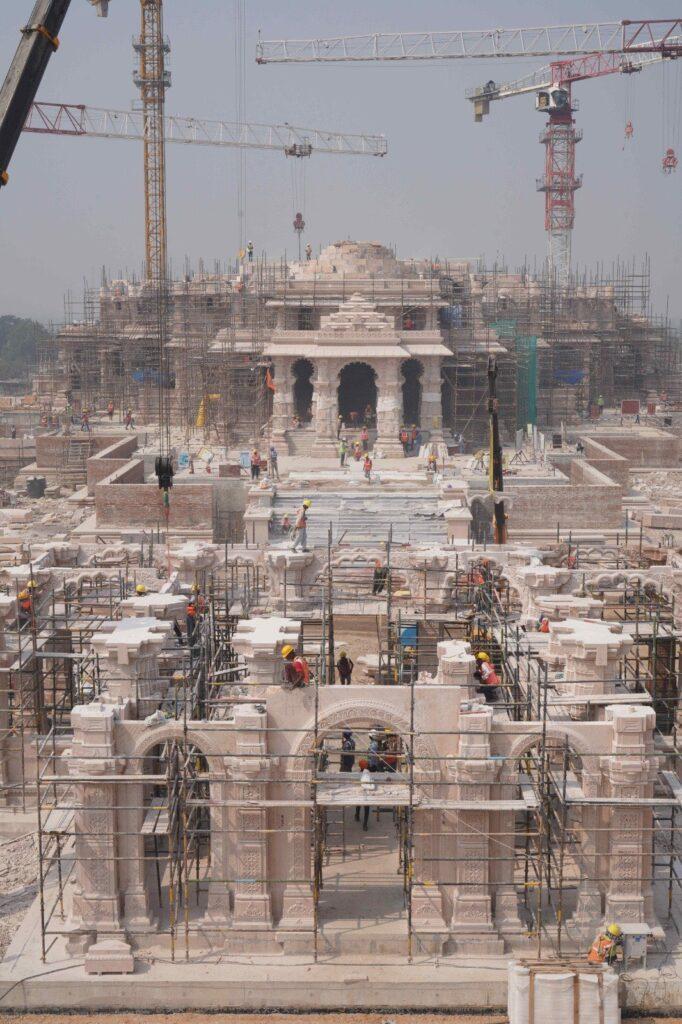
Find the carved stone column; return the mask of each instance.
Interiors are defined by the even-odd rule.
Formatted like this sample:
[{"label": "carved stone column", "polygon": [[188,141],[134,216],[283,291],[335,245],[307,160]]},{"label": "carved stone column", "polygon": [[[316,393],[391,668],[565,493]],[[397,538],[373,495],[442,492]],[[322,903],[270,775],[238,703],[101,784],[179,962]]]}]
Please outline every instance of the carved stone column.
[{"label": "carved stone column", "polygon": [[273,363],[275,370],[275,390],[273,398],[273,410],[271,436],[274,443],[284,445],[286,441],[286,432],[291,427],[294,411],[293,382],[291,376],[291,370],[292,360],[281,356],[275,356]]},{"label": "carved stone column", "polygon": [[443,442],[442,421],[441,376],[440,357],[422,357],[424,368],[422,380],[421,413],[421,429],[429,431],[429,441],[434,443]]},{"label": "carved stone column", "polygon": [[265,552],[265,563],[268,574],[270,601],[270,607],[276,614],[294,615],[313,606],[317,596],[311,586],[319,573],[320,563],[313,552],[285,551],[278,548]]},{"label": "carved stone column", "polygon": [[253,687],[268,687],[281,685],[282,659],[282,647],[286,645],[297,646],[299,639],[301,625],[299,621],[286,618],[270,617],[259,617],[239,622],[233,636],[233,647],[245,660],[248,672],[249,693],[258,698],[263,692]]},{"label": "carved stone column", "polygon": [[[72,710],[73,745],[66,754],[68,770],[74,781],[76,813],[74,818],[75,846],[74,871],[74,891],[71,915],[68,927],[72,934],[69,944],[70,952],[87,952],[86,971],[91,953],[95,970],[98,954],[97,946],[103,941],[116,940],[116,944],[108,947],[113,959],[120,954],[120,971],[133,970],[130,948],[125,941],[120,916],[118,826],[116,806],[117,786],[106,782],[108,776],[122,771],[122,761],[115,756],[114,728],[118,713],[112,706],[95,703],[85,706],[78,706]],[[94,776],[102,777],[102,784],[78,781],[80,776],[90,779]]]},{"label": "carved stone column", "polygon": [[568,620],[552,623],[548,656],[564,662],[564,680],[560,688],[562,692],[577,696],[605,695],[614,692],[623,658],[633,643],[633,637],[622,632],[622,624],[592,620]]},{"label": "carved stone column", "polygon": [[388,456],[397,457],[404,453],[399,439],[402,411],[402,396],[399,369],[400,361],[396,358],[383,359],[378,363],[377,384],[377,438],[375,447]]},{"label": "carved stone column", "polygon": [[657,924],[654,913],[651,879],[653,875],[653,852],[652,845],[653,827],[652,808],[635,805],[635,801],[653,797],[653,785],[656,774],[653,741],[655,714],[652,708],[636,706],[611,706],[606,708],[606,719],[613,725],[612,756],[602,758],[612,797],[622,802],[610,809],[610,848],[608,862],[611,877],[606,896],[606,917],[616,922]]},{"label": "carved stone column", "polygon": [[107,690],[101,695],[104,703],[121,703],[129,699],[132,708],[143,717],[155,710],[151,705],[155,698],[163,696],[163,686],[159,678],[158,655],[172,632],[170,624],[153,619],[134,618],[105,624],[100,632],[95,634],[91,641],[92,647],[99,656],[107,683]]},{"label": "carved stone column", "polygon": [[490,757],[490,735],[493,717],[492,709],[474,705],[469,709],[461,709],[460,722],[461,726],[459,756],[455,769],[456,799],[480,805],[480,810],[458,810],[456,822],[457,835],[456,846],[457,867],[451,927],[451,935],[459,949],[482,955],[497,955],[503,953],[504,943],[496,934],[492,917],[492,895],[489,870],[491,813],[485,809],[486,802],[490,800],[491,786],[496,779],[497,767]]},{"label": "carved stone column", "polygon": [[[314,903],[311,882],[311,812],[301,807],[288,808],[285,818],[287,833],[287,881],[283,895],[283,907],[282,916],[278,926],[280,930],[296,932],[311,932],[314,927]],[[310,785],[302,781],[289,784],[287,788],[292,800],[303,801],[310,798]]]},{"label": "carved stone column", "polygon": [[268,839],[267,834],[268,814],[266,808],[257,805],[266,798],[269,761],[267,754],[266,712],[259,713],[253,705],[241,705],[235,709],[236,753],[231,762],[231,781],[228,787],[236,801],[250,801],[251,806],[237,807],[234,818],[236,863],[235,870],[233,924],[235,928],[253,930],[269,930],[272,926],[271,900],[268,882]]},{"label": "carved stone column", "polygon": [[[598,882],[600,861],[606,864],[608,857],[608,844],[605,830],[607,826],[606,811],[598,806],[584,805],[580,810],[580,819],[582,838],[579,853],[580,877],[575,915],[571,920],[571,925],[580,929],[580,934],[586,938],[592,934],[602,919],[603,887]],[[588,798],[603,796],[600,773],[588,772],[584,768],[581,781],[583,794]]]},{"label": "carved stone column", "polygon": [[318,364],[318,369],[314,392],[313,426],[315,431],[315,437],[312,450],[313,455],[332,456],[336,454],[338,445],[336,434],[337,406],[336,382],[332,378],[332,367],[329,359],[319,359]]}]

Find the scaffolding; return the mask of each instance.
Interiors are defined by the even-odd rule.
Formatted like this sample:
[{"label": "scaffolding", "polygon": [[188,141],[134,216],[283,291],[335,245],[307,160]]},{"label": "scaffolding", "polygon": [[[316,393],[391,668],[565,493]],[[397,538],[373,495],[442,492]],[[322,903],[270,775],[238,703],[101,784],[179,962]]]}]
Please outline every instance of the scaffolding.
[{"label": "scaffolding", "polygon": [[[118,574],[107,583],[69,594],[62,604],[52,593],[36,603],[36,622],[17,631],[18,642],[45,671],[10,673],[11,729],[30,750],[29,732],[36,734],[35,782],[25,781],[22,799],[37,799],[43,956],[67,927],[65,892],[77,858],[102,856],[76,828],[76,787],[96,787],[120,816],[116,836],[130,834],[131,810],[142,815],[142,872],[158,917],[155,941],[168,940],[172,960],[189,960],[211,953],[202,947],[200,922],[216,892],[293,885],[309,889],[313,906],[312,951],[315,960],[326,954],[331,922],[325,911],[326,868],[347,856],[349,807],[364,805],[377,819],[389,812],[395,833],[396,881],[404,893],[399,945],[408,961],[435,955],[414,914],[415,901],[437,884],[455,902],[458,894],[492,893],[493,900],[512,900],[523,927],[514,940],[536,957],[561,957],[579,950],[585,938],[574,920],[586,876],[598,897],[600,886],[615,882],[604,861],[624,803],[645,811],[645,825],[632,835],[648,873],[634,880],[654,887],[658,916],[674,931],[678,925],[680,848],[677,719],[680,644],[672,605],[661,592],[631,579],[622,589],[601,593],[603,621],[622,623],[634,640],[622,663],[616,696],[556,699],[553,681],[535,635],[524,631],[504,578],[482,551],[453,573],[448,611],[442,611],[443,579],[433,570],[406,565],[388,534],[381,564],[344,561],[344,548],[328,543],[327,560],[312,588],[311,608],[301,614],[301,648],[310,662],[314,724],[310,749],[280,756],[270,795],[252,796],[253,775],[237,775],[228,795],[220,799],[213,788],[225,779],[193,737],[195,725],[208,723],[224,740],[225,753],[233,749],[235,710],[268,699],[251,695],[247,667],[232,645],[239,620],[262,611],[267,591],[259,568],[234,558],[200,580],[207,606],[193,641],[168,639],[158,662],[165,689],[164,702],[135,693],[138,719],[159,712],[179,730],[114,775],[64,775],[60,757],[69,733],[69,709],[107,690],[106,670],[87,651],[87,640],[103,621],[118,617],[116,599],[129,593],[135,577]],[[506,735],[529,740],[521,757],[495,756],[509,782],[481,803],[475,781],[429,778],[422,744],[443,734],[417,726],[420,674],[437,670],[436,646],[442,639],[468,639],[476,651],[485,644],[501,677],[503,695],[494,708],[506,721]],[[579,754],[555,728],[569,720],[595,721],[606,705],[620,699],[654,707],[656,779],[652,796],[635,800],[592,795],[583,782],[586,753]],[[364,795],[356,774],[343,770],[343,725],[323,729],[320,709],[323,690],[336,683],[335,660],[351,621],[373,623],[375,659],[367,668],[377,684],[406,690],[409,727],[400,733],[388,723],[355,723],[354,763],[368,762],[378,783],[376,796]],[[282,879],[240,867],[239,858],[217,872],[215,849],[239,835],[257,841],[304,834],[311,873]],[[485,879],[471,879],[471,855],[456,844],[465,836],[476,837],[476,813],[491,811]],[[300,726],[262,726],[270,744],[289,734],[301,735]],[[600,845],[597,867],[588,872],[588,835]],[[59,624],[72,640],[66,653],[47,625]],[[440,758],[452,769],[472,755],[451,752]],[[149,944],[149,929],[126,926],[134,940]],[[239,755],[243,765],[264,755],[251,751]],[[228,924],[217,922],[211,928],[224,938]],[[130,805],[134,793],[143,793],[140,807]],[[557,562],[565,555],[566,544],[556,547]],[[654,941],[661,950],[667,941],[662,933]],[[380,742],[370,734],[381,725]]]}]

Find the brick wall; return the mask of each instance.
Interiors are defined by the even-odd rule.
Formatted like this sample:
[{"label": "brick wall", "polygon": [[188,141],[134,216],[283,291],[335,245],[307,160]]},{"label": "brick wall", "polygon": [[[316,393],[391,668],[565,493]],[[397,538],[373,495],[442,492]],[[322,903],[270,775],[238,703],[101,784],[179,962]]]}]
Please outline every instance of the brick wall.
[{"label": "brick wall", "polygon": [[571,476],[569,484],[524,485],[521,481],[505,482],[505,489],[512,499],[508,525],[513,538],[513,529],[553,529],[558,524],[563,528],[570,527],[581,529],[618,528],[622,521],[622,488],[596,469],[581,460],[575,459],[571,464]]},{"label": "brick wall", "polygon": [[[630,484],[629,461],[606,445],[600,443],[593,438],[583,436],[582,441],[585,448],[584,460],[589,464],[617,483],[625,490],[629,489]],[[580,460],[575,459],[572,464],[573,465]]]},{"label": "brick wall", "polygon": [[[155,527],[164,520],[162,493],[155,481],[144,482],[144,459],[133,459],[94,485],[96,521],[97,526],[130,527]],[[194,528],[206,530],[213,528],[213,486],[211,482],[176,485],[171,491],[170,518],[170,528]]]},{"label": "brick wall", "polygon": [[115,441],[120,440],[120,435],[102,434],[93,434],[89,436],[84,432],[78,431],[69,436],[50,434],[36,436],[36,462],[39,470],[59,469],[63,466],[64,453],[71,437],[82,440],[90,440],[93,452],[98,452],[112,445]]},{"label": "brick wall", "polygon": [[117,470],[122,468],[129,462],[131,457],[137,449],[138,443],[137,435],[133,434],[118,440],[87,460],[87,488],[90,495],[94,495],[95,485],[103,480]]},{"label": "brick wall", "polygon": [[680,459],[680,439],[662,430],[644,434],[637,433],[627,434],[615,433],[611,435],[599,432],[598,436],[599,442],[612,451],[620,455],[629,461],[631,467],[662,468],[678,467]]}]

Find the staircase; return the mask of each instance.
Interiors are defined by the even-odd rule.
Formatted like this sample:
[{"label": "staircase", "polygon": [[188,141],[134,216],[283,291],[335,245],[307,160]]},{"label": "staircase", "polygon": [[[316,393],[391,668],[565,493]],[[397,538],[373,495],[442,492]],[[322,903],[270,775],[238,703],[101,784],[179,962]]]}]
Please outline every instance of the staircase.
[{"label": "staircase", "polygon": [[287,432],[288,455],[298,457],[306,457],[311,456],[313,446],[315,439],[315,430],[310,426],[292,429]]},{"label": "staircase", "polygon": [[75,486],[81,486],[85,484],[87,479],[87,460],[92,455],[94,448],[92,440],[88,437],[82,436],[69,437],[64,453],[61,469],[61,475],[63,483]]}]

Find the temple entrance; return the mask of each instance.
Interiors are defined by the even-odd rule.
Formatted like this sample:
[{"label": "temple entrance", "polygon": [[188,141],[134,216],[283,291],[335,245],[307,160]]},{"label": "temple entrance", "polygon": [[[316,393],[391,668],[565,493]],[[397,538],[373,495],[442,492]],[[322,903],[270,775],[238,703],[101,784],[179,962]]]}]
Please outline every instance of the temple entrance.
[{"label": "temple entrance", "polygon": [[312,409],[313,389],[312,377],[314,373],[314,367],[311,361],[305,358],[301,358],[292,365],[292,374],[294,378],[293,392],[295,416],[302,422],[309,422],[312,418]]},{"label": "temple entrance", "polygon": [[[368,952],[405,953],[407,940],[407,902],[409,849],[408,826],[409,787],[402,741],[397,733],[376,726],[372,728],[344,729],[326,737],[318,764],[317,820],[314,824],[315,847],[314,870],[318,894],[318,918],[323,950],[339,953]],[[365,769],[374,783],[363,785],[362,774]]]},{"label": "temple entrance", "polygon": [[422,387],[420,379],[423,373],[423,365],[416,359],[410,358],[401,365],[401,372],[403,379],[402,389],[403,407],[403,424],[409,424],[420,425],[421,419],[421,407]]},{"label": "temple entrance", "polygon": [[339,375],[338,400],[338,408],[345,424],[352,426],[367,423],[368,427],[376,422],[377,394],[376,379],[376,372],[369,364],[362,362],[352,362],[343,367]]}]

